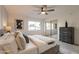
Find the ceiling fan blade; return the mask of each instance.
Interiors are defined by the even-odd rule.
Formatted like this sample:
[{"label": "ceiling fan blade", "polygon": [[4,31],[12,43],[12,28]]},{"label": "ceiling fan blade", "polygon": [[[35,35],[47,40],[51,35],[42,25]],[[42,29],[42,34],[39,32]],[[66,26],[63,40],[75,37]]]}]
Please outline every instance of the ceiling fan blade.
[{"label": "ceiling fan blade", "polygon": [[50,12],[51,11],[55,11],[55,9],[49,9],[51,10],[46,10]]}]

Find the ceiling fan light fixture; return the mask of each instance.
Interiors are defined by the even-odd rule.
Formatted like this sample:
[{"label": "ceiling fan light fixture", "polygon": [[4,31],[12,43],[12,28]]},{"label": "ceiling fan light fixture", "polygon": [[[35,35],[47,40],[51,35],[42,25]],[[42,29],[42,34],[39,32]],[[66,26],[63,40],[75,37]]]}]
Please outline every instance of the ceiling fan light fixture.
[{"label": "ceiling fan light fixture", "polygon": [[42,13],[41,11],[41,14],[45,14],[44,10]]}]

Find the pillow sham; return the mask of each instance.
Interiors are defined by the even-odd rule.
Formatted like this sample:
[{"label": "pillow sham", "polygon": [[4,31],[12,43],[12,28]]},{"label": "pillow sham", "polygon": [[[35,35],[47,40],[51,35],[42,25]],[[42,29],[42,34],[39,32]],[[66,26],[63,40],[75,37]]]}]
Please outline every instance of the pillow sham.
[{"label": "pillow sham", "polygon": [[10,35],[5,35],[7,36],[6,39],[0,40],[0,45],[1,53],[3,50],[3,53],[8,53],[6,54],[13,53],[17,53],[18,51],[17,45],[15,39],[15,37],[13,35],[9,34]]},{"label": "pillow sham", "polygon": [[25,39],[22,34],[21,32],[17,32],[16,38],[16,42],[18,46],[19,50],[22,50],[26,48],[26,43]]},{"label": "pillow sham", "polygon": [[29,43],[29,39],[27,35],[23,34],[24,37],[26,41],[26,43]]},{"label": "pillow sham", "polygon": [[4,35],[5,31],[2,29],[0,29],[0,37]]}]

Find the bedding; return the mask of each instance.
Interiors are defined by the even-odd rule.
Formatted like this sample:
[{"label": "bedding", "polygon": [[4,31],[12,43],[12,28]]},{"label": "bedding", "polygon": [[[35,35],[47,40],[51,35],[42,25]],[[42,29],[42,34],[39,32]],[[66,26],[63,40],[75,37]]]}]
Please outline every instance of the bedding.
[{"label": "bedding", "polygon": [[[8,33],[6,35],[5,33],[6,39],[4,39],[0,40],[0,48],[1,50],[0,49],[1,53],[17,53],[18,52],[17,45],[15,39],[16,38],[12,35]],[[7,37],[7,35],[8,35],[8,36]]]},{"label": "bedding", "polygon": [[43,41],[47,43],[48,44],[52,44],[56,41],[54,40],[56,39],[48,37],[40,35],[33,35],[34,37],[38,38]]},{"label": "bedding", "polygon": [[19,50],[18,54],[38,54],[38,50],[36,49],[38,49],[36,45],[35,46],[33,42],[29,41],[29,43],[27,44],[25,49],[23,50]]},{"label": "bedding", "polygon": [[0,29],[0,37],[4,35],[5,31],[2,29]]},{"label": "bedding", "polygon": [[[47,50],[52,48],[56,46],[56,41],[55,43],[54,39],[51,38],[51,39],[47,37],[39,35],[27,35],[28,39],[29,39],[29,43],[27,45],[25,38],[22,34],[23,33],[19,33],[18,35],[17,31],[14,35],[14,33],[9,33],[5,34],[1,37],[0,38],[0,53],[10,53],[14,54],[12,53],[23,54],[39,54],[44,52],[47,51]],[[19,42],[20,46],[19,47],[22,48],[18,50],[18,45],[17,42],[18,41]],[[19,39],[20,40],[18,40],[18,39]],[[17,41],[16,41],[16,40],[17,40]]]},{"label": "bedding", "polygon": [[22,34],[21,32],[16,32],[17,34],[15,38],[17,39],[15,39],[17,44],[17,45],[20,50],[22,50],[26,48],[26,43],[25,39]]},{"label": "bedding", "polygon": [[[25,44],[25,48],[23,49],[18,50],[18,46],[15,39],[15,36],[12,34],[11,33],[8,33],[4,35],[3,38],[0,37],[1,39],[0,39],[0,53],[3,54],[7,53],[7,54],[16,54],[17,53],[17,54],[37,54],[38,53],[38,49],[37,46],[33,42],[29,41],[28,45],[27,43]],[[21,41],[21,43],[24,43]],[[16,37],[18,37],[16,36]],[[19,35],[20,36],[20,35]],[[26,41],[25,41],[26,42]],[[23,46],[22,47],[23,47]]]},{"label": "bedding", "polygon": [[27,35],[23,34],[24,37],[26,41],[26,43],[29,43],[29,39]]},{"label": "bedding", "polygon": [[51,48],[57,45],[55,44],[57,43],[55,43],[48,45],[45,41],[41,40],[38,38],[34,36],[29,36],[31,35],[28,36],[33,43],[38,47],[38,52],[41,53],[42,53]]}]

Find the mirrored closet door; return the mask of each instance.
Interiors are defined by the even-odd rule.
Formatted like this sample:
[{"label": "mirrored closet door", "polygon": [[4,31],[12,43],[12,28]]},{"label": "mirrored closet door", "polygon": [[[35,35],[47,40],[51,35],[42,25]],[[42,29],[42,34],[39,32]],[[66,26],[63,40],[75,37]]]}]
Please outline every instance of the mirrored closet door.
[{"label": "mirrored closet door", "polygon": [[50,36],[57,34],[57,20],[54,20],[50,21],[45,21],[45,35]]}]

